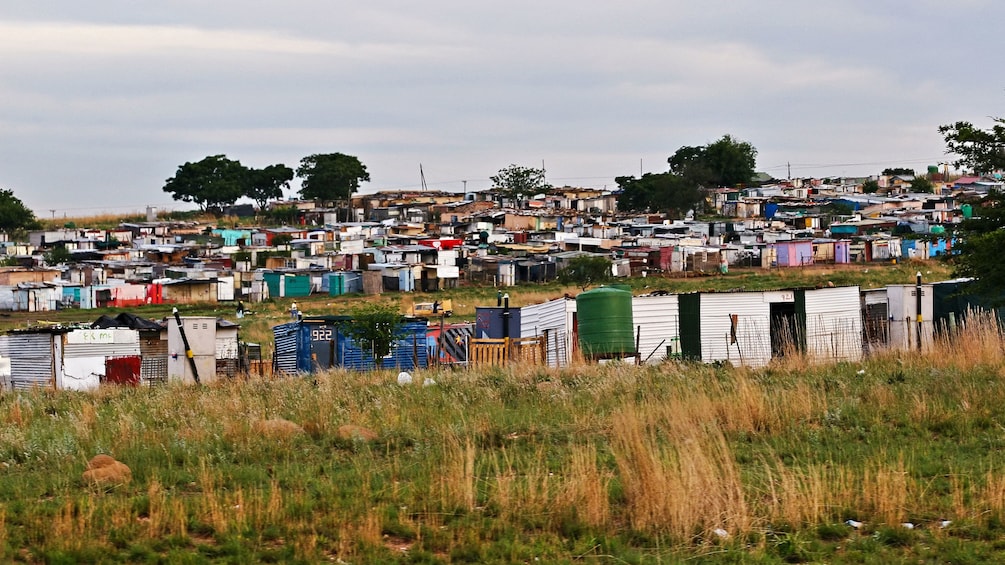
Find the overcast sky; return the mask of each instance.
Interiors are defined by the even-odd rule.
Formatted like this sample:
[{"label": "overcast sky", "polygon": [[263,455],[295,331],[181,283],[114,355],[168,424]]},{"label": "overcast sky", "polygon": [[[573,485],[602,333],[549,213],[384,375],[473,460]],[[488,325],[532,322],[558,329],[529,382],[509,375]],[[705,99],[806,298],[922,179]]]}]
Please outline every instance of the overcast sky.
[{"label": "overcast sky", "polygon": [[1005,89],[998,24],[1005,15],[1005,3],[988,0],[704,1],[408,1],[255,0],[37,1],[0,5],[0,188],[10,189],[41,217],[139,211],[148,205],[189,209],[161,189],[181,164],[219,153],[257,168],[281,162],[294,168],[308,154],[340,152],[358,156],[372,174],[363,191],[420,187],[420,163],[430,190],[488,189],[490,176],[510,164],[545,168],[551,184],[614,188],[614,176],[666,171],[666,158],[682,145],[703,145],[728,133],[758,148],[757,169],[784,178],[790,162],[793,176],[867,175],[889,166],[925,167],[947,159],[937,126],[963,119],[988,127],[992,116],[1004,114]]}]

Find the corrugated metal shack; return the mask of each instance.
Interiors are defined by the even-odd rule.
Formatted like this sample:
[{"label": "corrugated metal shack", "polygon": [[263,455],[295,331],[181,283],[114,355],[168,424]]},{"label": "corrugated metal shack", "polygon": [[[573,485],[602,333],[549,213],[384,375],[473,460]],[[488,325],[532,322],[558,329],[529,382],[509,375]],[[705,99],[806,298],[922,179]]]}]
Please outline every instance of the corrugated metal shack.
[{"label": "corrugated metal shack", "polygon": [[863,330],[858,286],[833,288],[721,293],[692,293],[679,296],[681,350],[684,356],[706,362],[728,361],[733,364],[756,367],[765,365],[774,357],[782,356],[789,352],[803,352],[817,359],[857,360],[861,358]]},{"label": "corrugated metal shack", "polygon": [[53,327],[17,330],[0,337],[0,356],[10,358],[11,374],[4,384],[4,390],[21,390],[35,388],[51,388],[61,390],[94,390],[103,383],[136,384],[140,382],[142,358],[139,330],[125,328],[84,328]]},{"label": "corrugated metal shack", "polygon": [[157,321],[147,319],[128,313],[121,313],[114,317],[104,315],[100,317],[92,324],[92,328],[129,328],[138,332],[141,361],[140,366],[139,383],[145,385],[152,385],[163,384],[167,382],[167,367],[168,349],[166,335],[163,324]]},{"label": "corrugated metal shack", "polygon": [[[273,367],[275,372],[291,375],[316,372],[335,367],[341,367],[358,370],[371,370],[376,367],[370,353],[362,351],[346,331],[346,325],[351,324],[351,318],[344,316],[317,316],[273,327],[274,347]],[[380,360],[380,368],[389,369],[396,368],[407,370],[427,367],[426,322],[419,320],[406,320],[401,327],[401,335],[392,346],[390,354]]]}]

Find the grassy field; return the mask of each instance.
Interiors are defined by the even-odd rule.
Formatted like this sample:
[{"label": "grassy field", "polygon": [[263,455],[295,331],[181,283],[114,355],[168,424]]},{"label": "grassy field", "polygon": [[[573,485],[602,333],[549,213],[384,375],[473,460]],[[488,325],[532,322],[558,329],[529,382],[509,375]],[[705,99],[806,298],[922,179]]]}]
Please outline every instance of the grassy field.
[{"label": "grassy field", "polygon": [[[57,563],[134,561],[170,563],[325,562],[671,563],[678,562],[980,563],[1005,560],[1005,483],[1001,455],[1005,445],[1005,356],[1001,334],[993,324],[975,323],[923,354],[886,352],[856,364],[815,364],[811,358],[791,357],[759,370],[672,363],[654,367],[584,364],[559,370],[528,366],[417,373],[414,385],[398,386],[395,374],[333,371],[308,378],[233,381],[209,387],[105,388],[94,394],[42,391],[0,396],[0,560]],[[111,455],[132,468],[131,483],[98,487],[81,480],[87,460],[99,452]]]},{"label": "grassy field", "polygon": [[[0,561],[60,563],[99,562],[204,563],[292,562],[661,563],[697,562],[980,563],[1005,561],[1005,347],[995,324],[977,320],[924,352],[881,352],[860,363],[829,364],[794,355],[759,370],[677,363],[648,367],[582,364],[562,369],[525,366],[464,370],[432,369],[414,374],[414,385],[398,386],[395,373],[329,372],[305,378],[236,380],[207,387],[103,388],[96,394],[42,391],[0,395]],[[779,284],[779,273],[750,272],[706,279],[633,281],[650,287],[739,288],[913,282],[913,274],[940,266],[920,265],[805,273],[791,284]],[[81,478],[89,459],[103,452],[131,467],[132,481],[97,486]],[[255,305],[245,333],[262,332],[285,317],[286,301]],[[516,305],[567,291],[559,286],[509,289]],[[459,289],[453,301],[494,303],[494,289]],[[306,311],[345,308],[353,299],[318,298],[299,302]],[[156,318],[158,308],[138,312]]]}]

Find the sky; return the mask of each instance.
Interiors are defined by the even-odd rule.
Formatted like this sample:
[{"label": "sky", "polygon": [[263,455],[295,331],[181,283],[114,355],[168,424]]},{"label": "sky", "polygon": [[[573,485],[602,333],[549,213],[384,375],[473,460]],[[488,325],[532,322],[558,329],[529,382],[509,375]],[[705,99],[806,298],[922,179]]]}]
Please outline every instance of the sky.
[{"label": "sky", "polygon": [[0,4],[0,183],[42,217],[192,208],[162,190],[181,164],[219,153],[256,169],[280,162],[294,168],[305,155],[339,152],[359,157],[371,175],[362,192],[421,188],[420,165],[428,189],[455,191],[489,189],[491,176],[509,164],[545,169],[550,184],[614,189],[616,176],[667,171],[667,157],[682,146],[705,145],[727,133],[758,148],[757,169],[778,177],[864,176],[898,165],[920,170],[949,160],[937,126],[963,120],[988,128],[1005,104],[1005,83],[996,24],[1005,16],[1005,3],[988,0],[931,1],[623,0],[615,3],[560,0],[457,1],[164,0],[160,2],[42,0]]}]

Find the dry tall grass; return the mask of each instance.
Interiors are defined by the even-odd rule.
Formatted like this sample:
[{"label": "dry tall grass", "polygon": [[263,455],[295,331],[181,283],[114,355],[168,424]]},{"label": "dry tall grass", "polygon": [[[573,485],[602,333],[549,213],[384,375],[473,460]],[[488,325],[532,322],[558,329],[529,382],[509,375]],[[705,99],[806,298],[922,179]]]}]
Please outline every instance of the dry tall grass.
[{"label": "dry tall grass", "polygon": [[[35,545],[71,552],[111,545],[112,532],[128,532],[133,545],[169,538],[189,538],[199,545],[237,539],[266,546],[266,540],[250,540],[248,532],[276,532],[301,560],[382,560],[387,534],[439,555],[492,542],[504,534],[520,539],[641,532],[663,542],[688,547],[718,539],[718,528],[737,538],[751,532],[810,529],[853,517],[874,527],[941,518],[978,522],[988,516],[1005,517],[1005,483],[993,452],[959,451],[957,445],[978,436],[995,446],[1000,421],[1005,421],[1002,348],[993,331],[975,322],[959,328],[953,347],[937,355],[887,352],[859,363],[802,365],[794,355],[758,370],[669,363],[657,366],[579,364],[561,369],[526,366],[466,371],[437,368],[415,372],[416,383],[431,376],[437,386],[397,386],[394,372],[329,371],[307,379],[243,380],[198,387],[169,386],[152,389],[106,389],[90,395],[33,391],[6,398],[0,433],[0,460],[18,471],[0,475],[0,482],[54,476],[15,507],[0,503],[0,548],[25,543],[24,528],[31,529]],[[132,486],[101,492],[73,482],[85,461],[98,452],[112,454],[135,469]],[[280,417],[303,426],[307,433],[279,439],[256,434],[253,422]],[[343,424],[369,426],[379,433],[376,442],[349,441],[336,435]],[[933,445],[946,462],[926,454]]]},{"label": "dry tall grass", "polygon": [[747,531],[751,523],[739,470],[725,437],[714,421],[695,421],[685,412],[674,410],[677,406],[643,406],[627,408],[613,416],[612,448],[621,482],[625,492],[625,515],[633,528],[667,533],[679,539],[687,539],[696,534],[707,535],[719,527],[735,531]]}]

